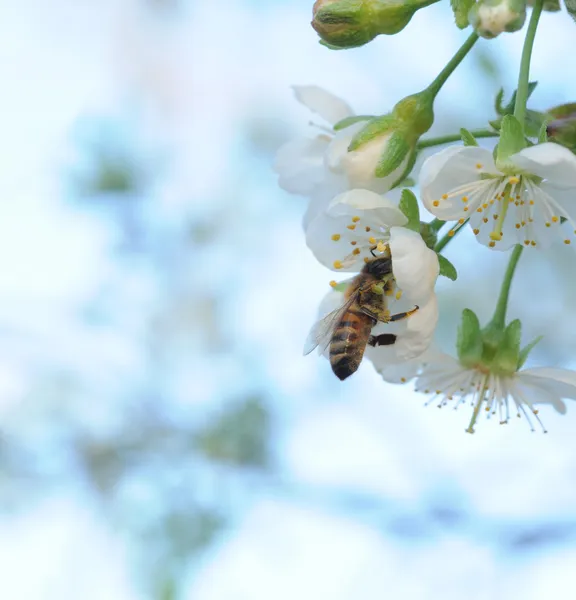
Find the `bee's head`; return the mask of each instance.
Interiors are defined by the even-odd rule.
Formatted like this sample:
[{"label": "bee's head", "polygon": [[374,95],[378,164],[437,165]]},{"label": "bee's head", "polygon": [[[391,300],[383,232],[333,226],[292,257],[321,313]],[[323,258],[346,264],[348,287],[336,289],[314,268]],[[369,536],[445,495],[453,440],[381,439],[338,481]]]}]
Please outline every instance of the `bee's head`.
[{"label": "bee's head", "polygon": [[365,267],[365,271],[374,277],[378,279],[383,279],[386,275],[390,275],[392,272],[392,259],[388,256],[381,256],[383,257],[378,257],[368,262]]}]

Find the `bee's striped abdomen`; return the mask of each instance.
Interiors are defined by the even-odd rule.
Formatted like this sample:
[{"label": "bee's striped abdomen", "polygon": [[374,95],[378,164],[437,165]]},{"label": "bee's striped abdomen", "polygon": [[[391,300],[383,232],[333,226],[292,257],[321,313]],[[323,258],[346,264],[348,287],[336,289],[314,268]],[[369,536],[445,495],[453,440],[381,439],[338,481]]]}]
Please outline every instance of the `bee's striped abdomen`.
[{"label": "bee's striped abdomen", "polygon": [[330,344],[330,360],[333,371],[339,379],[343,380],[355,372],[358,368],[362,359],[375,320],[359,310],[352,308],[343,315],[343,317],[335,331]]}]

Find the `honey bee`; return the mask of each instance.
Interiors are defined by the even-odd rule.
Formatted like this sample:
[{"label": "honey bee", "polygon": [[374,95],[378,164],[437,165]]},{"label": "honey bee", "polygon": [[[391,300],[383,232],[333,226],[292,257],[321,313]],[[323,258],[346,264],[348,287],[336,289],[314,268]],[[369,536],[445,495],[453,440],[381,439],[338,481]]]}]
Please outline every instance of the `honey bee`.
[{"label": "honey bee", "polygon": [[418,310],[418,306],[409,311],[391,315],[387,309],[386,292],[393,287],[392,261],[389,256],[378,256],[366,262],[361,272],[351,280],[345,293],[343,305],[319,320],[311,329],[304,348],[304,355],[310,354],[319,345],[323,351],[330,345],[329,356],[333,372],[340,380],[344,380],[357,370],[361,362],[367,345],[373,346],[390,345],[395,343],[396,335],[389,333],[373,336],[370,332],[378,322],[388,323],[406,319]]}]

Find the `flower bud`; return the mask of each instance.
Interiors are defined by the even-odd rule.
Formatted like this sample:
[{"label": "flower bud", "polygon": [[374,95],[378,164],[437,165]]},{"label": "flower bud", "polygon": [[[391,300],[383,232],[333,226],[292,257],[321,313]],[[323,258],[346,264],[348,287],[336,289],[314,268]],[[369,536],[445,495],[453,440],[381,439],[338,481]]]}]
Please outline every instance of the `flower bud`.
[{"label": "flower bud", "polygon": [[413,166],[416,153],[416,145],[420,136],[430,128],[433,122],[432,97],[426,91],[405,98],[397,103],[390,114],[372,118],[354,137],[348,147],[348,153],[341,162],[351,181],[358,182],[375,176],[387,181],[387,188],[391,189],[402,180]]},{"label": "flower bud", "polygon": [[555,107],[547,111],[547,115],[550,120],[547,125],[547,132],[548,140],[560,144],[564,146],[576,154],[576,102]]},{"label": "flower bud", "polygon": [[417,10],[434,3],[439,0],[316,0],[313,9],[313,19],[311,24],[326,45],[337,49],[362,46],[381,34],[390,35],[397,33],[405,27]]},{"label": "flower bud", "polygon": [[493,38],[504,32],[514,32],[519,30],[523,27],[526,17],[526,0],[481,0],[472,7],[468,15],[470,23],[480,36],[489,39]]}]

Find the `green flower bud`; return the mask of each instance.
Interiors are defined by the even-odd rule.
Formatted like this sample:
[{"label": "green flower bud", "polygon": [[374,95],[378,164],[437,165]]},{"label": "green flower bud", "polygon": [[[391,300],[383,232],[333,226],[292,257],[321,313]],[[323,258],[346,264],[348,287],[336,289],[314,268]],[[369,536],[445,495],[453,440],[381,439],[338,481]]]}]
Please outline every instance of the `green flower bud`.
[{"label": "green flower bud", "polygon": [[417,143],[421,135],[429,130],[433,122],[433,96],[425,91],[407,97],[398,102],[389,114],[372,118],[353,138],[348,148],[348,155],[344,160],[346,171],[361,174],[364,178],[368,175],[380,178],[390,178],[389,190],[403,180],[408,174],[414,164]]},{"label": "green flower bud", "polygon": [[560,144],[564,146],[576,154],[576,102],[555,107],[547,111],[546,115],[548,119],[547,128],[546,128],[548,140]]},{"label": "green flower bud", "polygon": [[313,9],[313,19],[311,24],[326,45],[336,49],[357,47],[366,44],[380,34],[391,35],[399,32],[406,26],[416,11],[439,0],[316,0]]},{"label": "green flower bud", "polygon": [[469,21],[472,26],[480,36],[489,39],[493,38],[504,32],[514,32],[519,30],[523,27],[526,17],[526,0],[481,0],[472,7],[468,15]]}]

